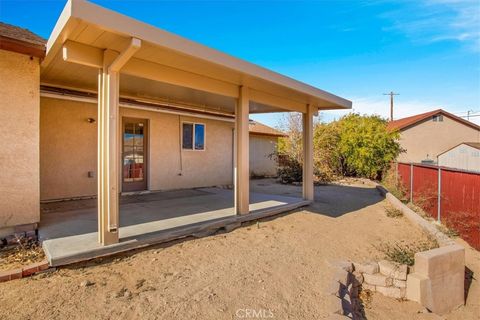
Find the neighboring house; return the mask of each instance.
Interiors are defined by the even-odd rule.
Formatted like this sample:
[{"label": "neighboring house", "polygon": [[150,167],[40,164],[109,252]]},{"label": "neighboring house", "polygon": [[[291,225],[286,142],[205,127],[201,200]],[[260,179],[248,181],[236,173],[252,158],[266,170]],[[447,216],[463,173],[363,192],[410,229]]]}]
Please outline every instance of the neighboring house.
[{"label": "neighboring house", "polygon": [[449,167],[463,170],[480,172],[480,142],[464,142],[450,149],[439,154],[437,158],[438,165],[441,166]]},{"label": "neighboring house", "polygon": [[397,159],[401,162],[413,162],[417,163],[426,162],[435,162],[438,154],[465,141],[480,142],[480,126],[440,109],[433,111],[389,122],[387,127],[391,130],[399,130],[401,135],[400,140],[401,147],[406,150]]},{"label": "neighboring house", "polygon": [[262,176],[271,177],[276,176],[278,164],[276,154],[277,150],[278,138],[287,136],[284,133],[258,122],[251,120],[249,124],[250,140],[250,160],[249,164],[251,176]]},{"label": "neighboring house", "polygon": [[[303,201],[313,201],[313,116],[320,110],[351,108],[351,102],[340,97],[104,8],[86,1],[72,0],[67,2],[47,42],[24,29],[4,24],[0,27],[0,113],[5,121],[0,130],[5,143],[0,159],[3,168],[0,173],[0,236],[13,231],[16,226],[41,222],[39,205],[41,201],[97,196],[98,241],[105,245],[119,242],[119,203],[120,195],[125,192],[169,190],[234,184],[232,211],[235,218],[246,221],[251,210],[249,182],[249,113],[300,112],[303,116],[305,171],[303,185]],[[258,147],[254,146],[251,151],[256,160]]]}]

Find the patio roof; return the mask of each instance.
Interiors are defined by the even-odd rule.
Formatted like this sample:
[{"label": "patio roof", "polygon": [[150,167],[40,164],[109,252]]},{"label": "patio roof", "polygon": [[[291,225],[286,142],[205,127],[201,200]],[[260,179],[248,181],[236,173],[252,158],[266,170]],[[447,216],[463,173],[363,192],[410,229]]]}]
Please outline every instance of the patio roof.
[{"label": "patio roof", "polygon": [[107,49],[117,53],[123,52],[135,38],[141,41],[141,47],[125,65],[121,70],[120,93],[122,97],[140,98],[150,101],[158,99],[193,103],[224,112],[234,113],[235,105],[239,95],[239,86],[247,86],[250,90],[250,113],[264,112],[291,111],[305,112],[308,104],[318,109],[344,109],[351,108],[351,102],[330,93],[197,43],[83,0],[69,0],[66,5],[48,41],[46,57],[42,64],[41,77],[42,84],[62,87],[96,91],[97,87],[98,69],[102,67],[103,52]]}]

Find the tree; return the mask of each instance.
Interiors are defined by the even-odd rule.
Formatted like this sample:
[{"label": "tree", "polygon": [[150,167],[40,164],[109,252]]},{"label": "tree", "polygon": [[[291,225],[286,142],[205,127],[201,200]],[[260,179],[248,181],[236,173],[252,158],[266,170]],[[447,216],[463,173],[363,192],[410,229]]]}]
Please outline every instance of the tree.
[{"label": "tree", "polygon": [[375,115],[369,116],[352,113],[341,118],[338,123],[340,136],[338,147],[338,151],[340,155],[341,169],[343,175],[361,176],[373,179],[377,179],[381,178],[382,172],[387,169],[390,163],[396,159],[402,150],[398,142],[400,134],[396,131],[389,131],[386,126],[387,121]]}]

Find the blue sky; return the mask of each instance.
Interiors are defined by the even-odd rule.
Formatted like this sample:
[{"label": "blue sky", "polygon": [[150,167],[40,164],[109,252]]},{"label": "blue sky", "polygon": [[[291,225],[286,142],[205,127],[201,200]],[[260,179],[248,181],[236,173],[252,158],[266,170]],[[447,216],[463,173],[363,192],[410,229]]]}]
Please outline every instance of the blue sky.
[{"label": "blue sky", "polygon": [[[480,0],[394,1],[218,1],[96,1],[93,2],[284,74],[352,100],[354,111],[362,113],[375,113],[386,117],[389,113],[389,98],[381,94],[393,90],[400,93],[396,98],[396,118],[411,115],[441,107],[458,115],[465,115],[468,110],[478,111],[474,121],[480,124]],[[44,37],[48,37],[64,5],[64,1],[0,1],[0,20],[27,28]],[[278,125],[280,115],[263,115],[254,118],[271,125]],[[329,121],[342,115],[343,111],[322,112],[322,120]]]}]

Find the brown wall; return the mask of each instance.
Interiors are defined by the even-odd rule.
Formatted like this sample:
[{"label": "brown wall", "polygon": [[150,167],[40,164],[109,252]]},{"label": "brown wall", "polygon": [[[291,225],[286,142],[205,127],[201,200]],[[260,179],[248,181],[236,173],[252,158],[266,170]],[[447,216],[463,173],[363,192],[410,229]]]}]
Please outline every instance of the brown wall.
[{"label": "brown wall", "polygon": [[[164,190],[232,184],[232,135],[233,123],[206,119],[202,119],[126,108],[121,108],[120,112],[123,117],[149,119],[149,163],[148,180],[149,190]],[[96,171],[96,146],[97,125],[88,123],[87,118],[97,118],[97,108],[96,104],[47,98],[41,98],[41,199],[43,200],[96,195],[96,178],[88,178],[88,171]],[[192,121],[206,124],[206,151],[180,151],[180,121]]]},{"label": "brown wall", "polygon": [[22,54],[0,50],[0,114],[3,122],[0,128],[0,135],[2,139],[2,151],[0,155],[0,162],[2,166],[0,173],[0,229],[20,224],[39,222],[39,102],[39,83],[40,75],[39,60]]},{"label": "brown wall", "polygon": [[275,152],[277,148],[277,142],[278,138],[272,136],[256,135],[250,134],[250,144],[249,169],[251,174],[269,176],[276,176],[277,170],[277,164],[274,157],[268,157]]},{"label": "brown wall", "polygon": [[407,151],[399,156],[399,161],[408,162],[420,162],[428,157],[430,159],[436,161],[438,154],[447,150],[463,142],[480,142],[480,131],[444,116],[443,117],[443,122],[434,122],[431,118],[421,123],[409,128],[405,129],[401,132],[401,137],[400,141],[401,145]]}]

